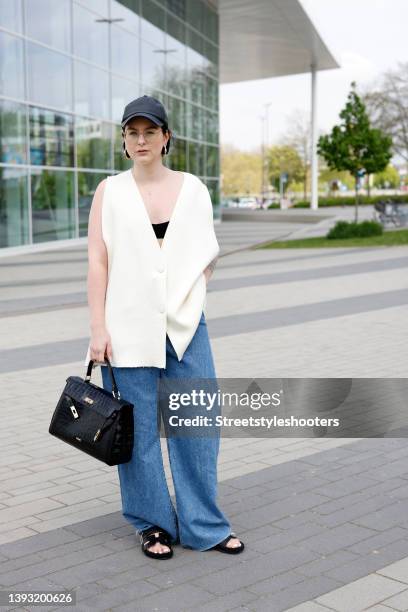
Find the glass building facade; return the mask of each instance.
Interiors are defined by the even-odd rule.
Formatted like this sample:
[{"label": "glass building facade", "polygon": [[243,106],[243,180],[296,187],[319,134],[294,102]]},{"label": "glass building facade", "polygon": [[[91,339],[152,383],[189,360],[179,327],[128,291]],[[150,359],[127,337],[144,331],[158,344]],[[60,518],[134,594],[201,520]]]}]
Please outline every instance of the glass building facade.
[{"label": "glass building facade", "polygon": [[155,96],[166,106],[173,135],[169,154],[162,159],[168,167],[187,171],[199,176],[208,187],[214,204],[214,217],[219,215],[218,16],[215,8],[205,0],[17,0],[0,0],[0,248],[4,248],[86,236],[89,211],[96,185],[105,177],[130,168],[132,164],[123,154],[120,122],[125,105],[131,100],[144,94]]}]

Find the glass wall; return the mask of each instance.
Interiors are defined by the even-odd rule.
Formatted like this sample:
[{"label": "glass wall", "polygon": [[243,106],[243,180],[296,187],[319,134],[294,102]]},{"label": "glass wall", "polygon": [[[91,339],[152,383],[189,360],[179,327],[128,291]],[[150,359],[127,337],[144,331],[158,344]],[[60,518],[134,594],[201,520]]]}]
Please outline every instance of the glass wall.
[{"label": "glass wall", "polygon": [[215,217],[219,216],[218,43],[218,14],[206,0],[45,0],[0,0],[0,248],[86,236],[89,211],[95,189],[100,181],[107,176],[130,168],[132,164],[123,154],[120,122],[124,107],[130,100],[144,94],[156,96],[166,107],[173,136],[169,154],[163,161],[171,169],[181,169],[199,176],[208,186],[213,200]]}]

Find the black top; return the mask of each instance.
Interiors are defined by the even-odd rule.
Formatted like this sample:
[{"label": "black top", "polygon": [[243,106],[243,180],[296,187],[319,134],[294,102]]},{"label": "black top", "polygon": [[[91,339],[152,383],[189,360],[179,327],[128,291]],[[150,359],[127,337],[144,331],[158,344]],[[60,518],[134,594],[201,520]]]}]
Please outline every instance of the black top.
[{"label": "black top", "polygon": [[163,238],[165,234],[169,221],[168,221],[160,223],[155,223],[157,224],[151,223],[157,238]]}]

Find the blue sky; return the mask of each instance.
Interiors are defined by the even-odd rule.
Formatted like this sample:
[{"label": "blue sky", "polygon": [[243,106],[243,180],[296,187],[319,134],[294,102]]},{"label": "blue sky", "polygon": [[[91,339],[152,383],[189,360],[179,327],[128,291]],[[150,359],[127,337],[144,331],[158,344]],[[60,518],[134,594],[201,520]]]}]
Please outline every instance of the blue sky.
[{"label": "blue sky", "polygon": [[[346,100],[351,81],[356,80],[358,86],[365,86],[374,82],[384,70],[397,67],[398,62],[408,62],[408,0],[300,0],[326,44],[340,65],[339,69],[318,72],[318,133],[329,131],[338,120],[338,115]],[[298,110],[310,113],[310,75],[305,74],[224,85],[220,86],[220,140],[222,145],[232,144],[242,150],[253,151],[261,145],[261,116],[264,112],[263,104],[273,102],[269,108],[269,144],[276,142],[284,133],[292,112]]]}]

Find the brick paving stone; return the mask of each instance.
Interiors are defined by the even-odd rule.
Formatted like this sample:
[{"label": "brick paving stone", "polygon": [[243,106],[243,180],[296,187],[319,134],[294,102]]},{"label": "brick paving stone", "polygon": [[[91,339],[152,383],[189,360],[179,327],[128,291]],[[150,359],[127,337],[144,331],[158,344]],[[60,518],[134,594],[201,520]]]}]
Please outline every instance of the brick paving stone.
[{"label": "brick paving stone", "polygon": [[396,562],[381,570],[381,575],[389,577],[402,582],[408,583],[408,557]]},{"label": "brick paving stone", "polygon": [[335,610],[343,610],[347,609],[350,612],[357,612],[370,606],[375,604],[389,596],[394,595],[406,589],[406,585],[382,576],[376,574],[363,577],[317,598],[317,602]]},{"label": "brick paving stone", "polygon": [[307,581],[296,583],[287,588],[278,591],[268,596],[263,597],[251,604],[251,609],[257,612],[270,612],[271,608],[275,612],[280,612],[296,604],[312,598],[319,594],[332,590],[340,583],[324,576],[312,577]]},{"label": "brick paving stone", "polygon": [[408,609],[408,588],[398,594],[383,600],[383,604],[393,610],[404,611]]}]

